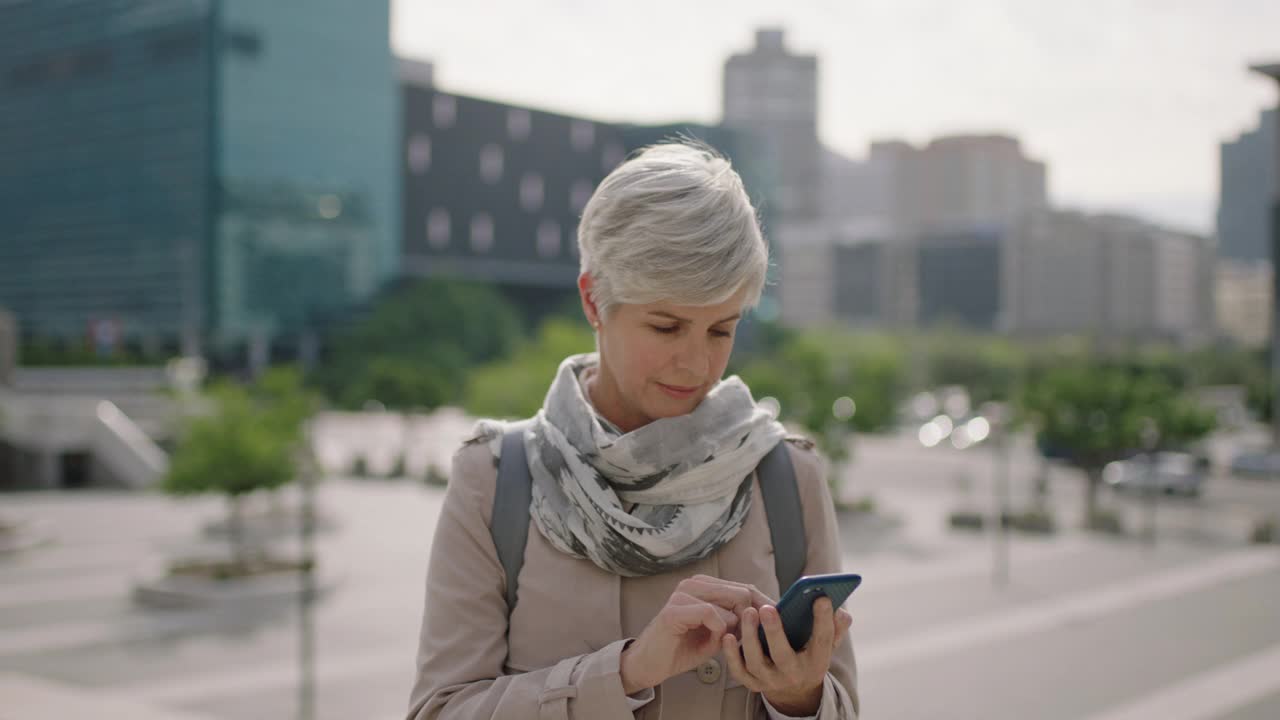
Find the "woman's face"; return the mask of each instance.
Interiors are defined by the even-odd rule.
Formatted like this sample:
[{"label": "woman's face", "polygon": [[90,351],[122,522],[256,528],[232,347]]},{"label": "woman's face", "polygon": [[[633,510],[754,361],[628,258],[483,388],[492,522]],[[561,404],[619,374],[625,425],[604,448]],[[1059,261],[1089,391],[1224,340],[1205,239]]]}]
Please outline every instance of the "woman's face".
[{"label": "woman's face", "polygon": [[597,326],[601,361],[599,373],[587,383],[591,399],[599,411],[626,432],[659,418],[690,413],[722,377],[730,357],[745,293],[742,289],[730,299],[718,305],[704,306],[677,305],[663,302],[647,304],[618,304],[612,307],[607,318],[600,318],[587,292],[591,285],[590,275],[582,274],[579,285],[588,319]]}]

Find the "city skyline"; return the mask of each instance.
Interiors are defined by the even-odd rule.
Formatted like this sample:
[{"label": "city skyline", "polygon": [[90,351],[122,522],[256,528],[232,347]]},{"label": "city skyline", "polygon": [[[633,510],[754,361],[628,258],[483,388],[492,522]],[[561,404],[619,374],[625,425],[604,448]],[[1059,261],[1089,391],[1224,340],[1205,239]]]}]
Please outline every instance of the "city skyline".
[{"label": "city skyline", "polygon": [[1274,88],[1246,71],[1247,63],[1280,55],[1266,29],[1280,22],[1280,5],[1248,0],[1226,4],[1191,1],[1031,5],[1010,0],[980,0],[960,8],[927,0],[799,3],[781,10],[766,2],[677,4],[660,0],[642,11],[628,5],[561,0],[532,7],[504,1],[423,4],[394,1],[391,42],[400,55],[435,62],[437,83],[446,90],[606,121],[720,121],[722,66],[728,55],[750,49],[756,27],[784,28],[789,50],[819,56],[819,136],[828,148],[862,159],[871,140],[902,139],[919,144],[945,134],[1001,132],[1019,137],[1030,153],[1049,163],[1049,196],[1057,206],[1130,212],[1180,228],[1210,234],[1218,199],[1218,144],[1255,124],[1259,109],[1275,105]]}]

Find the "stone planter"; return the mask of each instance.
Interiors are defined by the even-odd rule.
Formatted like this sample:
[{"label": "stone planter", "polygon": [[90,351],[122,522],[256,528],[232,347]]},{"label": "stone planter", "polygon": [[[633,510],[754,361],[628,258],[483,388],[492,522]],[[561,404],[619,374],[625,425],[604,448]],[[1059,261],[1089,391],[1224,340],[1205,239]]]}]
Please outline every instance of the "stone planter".
[{"label": "stone planter", "polygon": [[[145,569],[135,577],[132,592],[133,600],[142,606],[157,608],[218,607],[234,603],[275,602],[298,599],[303,591],[303,563],[295,559],[260,556],[242,566],[236,567],[225,558],[189,558],[159,563]],[[317,597],[327,594],[339,582],[336,574],[319,567],[313,570],[314,575],[312,587]]]},{"label": "stone planter", "polygon": [[1087,526],[1088,530],[1116,536],[1120,536],[1125,534],[1122,520],[1119,514],[1113,511],[1107,510],[1098,510],[1088,519]]},{"label": "stone planter", "polygon": [[981,512],[969,510],[959,510],[951,512],[948,516],[948,524],[950,528],[958,530],[964,530],[971,531],[982,530],[986,523],[985,515]]},{"label": "stone planter", "polygon": [[1053,516],[1044,510],[1028,510],[1023,512],[1006,515],[1004,519],[1005,525],[1017,531],[1026,533],[1046,535],[1056,533],[1056,523]]},{"label": "stone planter", "polygon": [[[244,510],[242,521],[245,540],[264,540],[300,535],[302,518],[301,510],[296,507],[277,508],[269,507],[257,507]],[[230,519],[224,516],[206,523],[202,529],[204,536],[212,538],[226,538],[229,532]],[[313,517],[313,529],[316,534],[331,532],[338,526],[334,517],[320,508],[316,508]]]},{"label": "stone planter", "polygon": [[40,546],[50,542],[51,536],[43,522],[31,520],[9,520],[0,520],[0,556],[14,554]]}]

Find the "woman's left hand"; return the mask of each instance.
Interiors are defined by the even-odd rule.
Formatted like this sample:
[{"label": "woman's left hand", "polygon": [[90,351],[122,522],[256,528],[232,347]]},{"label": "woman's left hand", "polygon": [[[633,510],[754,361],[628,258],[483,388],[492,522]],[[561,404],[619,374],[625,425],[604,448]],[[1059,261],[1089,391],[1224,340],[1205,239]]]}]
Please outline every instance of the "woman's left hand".
[{"label": "woman's left hand", "polygon": [[[722,640],[724,655],[732,676],[750,690],[762,693],[774,708],[784,714],[794,716],[816,715],[821,702],[825,677],[828,671],[833,649],[842,639],[852,622],[852,616],[846,610],[833,611],[830,598],[820,596],[813,605],[814,623],[813,632],[808,642],[800,652],[793,650],[784,633],[779,615],[774,605],[766,605],[758,611],[752,607],[742,610],[739,624],[742,640],[728,633]],[[757,626],[762,622],[771,657],[766,657],[758,639]]]}]

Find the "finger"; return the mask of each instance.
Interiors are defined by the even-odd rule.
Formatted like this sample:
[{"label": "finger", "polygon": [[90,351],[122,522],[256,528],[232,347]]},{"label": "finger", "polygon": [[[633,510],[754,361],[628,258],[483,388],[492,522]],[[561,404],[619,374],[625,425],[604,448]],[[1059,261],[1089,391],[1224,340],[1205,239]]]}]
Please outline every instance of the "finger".
[{"label": "finger", "polygon": [[789,677],[794,677],[799,671],[799,662],[784,631],[781,619],[775,607],[767,606],[760,612],[772,663],[778,670]]},{"label": "finger", "polygon": [[727,629],[727,623],[719,614],[715,606],[705,603],[698,605],[685,605],[669,606],[668,615],[671,626],[681,634],[704,626],[717,635],[724,633]]},{"label": "finger", "polygon": [[679,583],[682,591],[708,602],[712,602],[737,613],[753,604],[753,597],[749,589],[737,584],[733,584],[708,576],[695,576]]},{"label": "finger", "polygon": [[755,586],[748,583],[744,583],[703,575],[693,576],[700,579],[709,579],[716,582],[745,589],[751,593],[751,605],[757,609],[768,604],[773,604],[774,600],[761,591]]},{"label": "finger", "polygon": [[828,597],[820,597],[814,603],[814,632],[806,648],[806,652],[811,653],[811,660],[814,666],[820,668],[825,672],[829,666],[836,632],[834,614],[831,601]]},{"label": "finger", "polygon": [[771,668],[768,659],[764,657],[764,653],[759,641],[757,629],[759,625],[758,611],[754,608],[749,608],[744,611],[744,617],[742,623],[742,647],[747,671],[752,675],[763,680],[770,676]]},{"label": "finger", "polygon": [[722,639],[723,654],[731,675],[750,691],[759,692],[763,689],[763,685],[747,668],[742,653],[742,646],[733,635],[727,634]]},{"label": "finger", "polygon": [[726,631],[734,629],[738,626],[740,620],[738,615],[734,612],[716,605],[710,605],[726,626]]},{"label": "finger", "polygon": [[852,617],[850,613],[842,609],[837,611],[836,616],[836,636],[832,646],[838,646],[845,636],[850,628],[852,623]]},{"label": "finger", "polygon": [[816,641],[816,646],[830,646],[833,641],[835,629],[834,620],[834,611],[830,598],[823,596],[814,601],[813,605],[814,621],[814,631],[811,641]]}]

